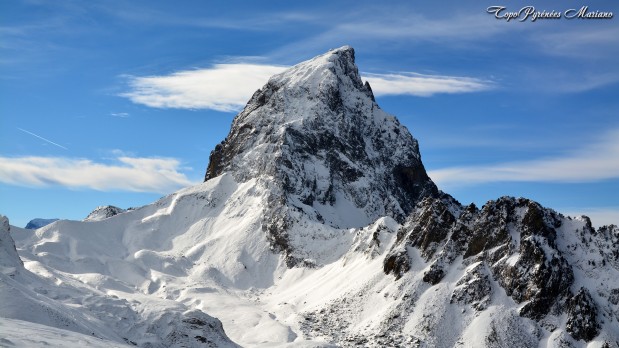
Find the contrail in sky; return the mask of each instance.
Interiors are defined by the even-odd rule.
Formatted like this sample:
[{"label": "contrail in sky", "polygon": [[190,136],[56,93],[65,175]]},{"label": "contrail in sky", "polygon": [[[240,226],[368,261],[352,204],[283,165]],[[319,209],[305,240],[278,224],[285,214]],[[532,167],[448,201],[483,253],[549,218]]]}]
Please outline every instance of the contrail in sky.
[{"label": "contrail in sky", "polygon": [[17,129],[21,131],[31,135],[47,142],[63,149],[67,150],[69,149],[52,141],[40,136],[36,134],[23,129],[18,127]]}]

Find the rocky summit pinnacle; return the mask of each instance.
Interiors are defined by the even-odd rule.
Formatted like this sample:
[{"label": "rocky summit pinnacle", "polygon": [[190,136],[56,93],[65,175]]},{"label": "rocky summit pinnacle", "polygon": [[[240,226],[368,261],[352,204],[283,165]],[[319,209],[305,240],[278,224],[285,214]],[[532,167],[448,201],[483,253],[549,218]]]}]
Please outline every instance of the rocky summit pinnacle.
[{"label": "rocky summit pinnacle", "polygon": [[[363,83],[355,63],[355,53],[352,47],[344,46],[294,66],[280,74],[273,76],[264,87],[256,91],[242,112],[235,117],[229,135],[211,153],[205,181],[230,171],[239,182],[255,178],[270,178],[272,183],[280,188],[280,196],[293,205],[313,207],[320,211],[320,206],[343,204],[362,211],[370,220],[388,215],[401,222],[422,197],[439,195],[437,188],[427,175],[421,160],[417,142],[397,119],[381,110],[375,100],[369,83]],[[337,227],[353,227],[348,223],[318,214],[317,218]],[[361,224],[370,221],[357,221]]]}]

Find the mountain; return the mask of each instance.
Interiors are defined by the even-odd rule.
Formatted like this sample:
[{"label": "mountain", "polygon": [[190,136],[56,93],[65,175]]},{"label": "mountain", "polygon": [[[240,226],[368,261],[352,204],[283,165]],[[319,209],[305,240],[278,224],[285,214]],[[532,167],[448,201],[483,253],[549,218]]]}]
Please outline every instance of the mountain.
[{"label": "mountain", "polygon": [[83,221],[100,221],[127,211],[124,209],[109,205],[105,206],[100,206],[94,209]]},{"label": "mountain", "polygon": [[317,235],[302,232],[309,221],[318,222],[330,228],[340,229],[364,227],[384,215],[402,222],[420,199],[427,196],[437,197],[441,194],[428,176],[422,163],[417,142],[397,119],[381,110],[377,104],[368,83],[363,84],[354,61],[354,49],[345,46],[301,64],[271,78],[263,88],[254,93],[244,110],[235,117],[229,136],[211,152],[205,182],[224,173],[231,173],[237,183],[257,179],[268,189],[268,207],[261,224],[273,248],[284,253],[289,267],[301,263],[322,262],[320,256],[310,252],[306,246]]},{"label": "mountain", "polygon": [[464,206],[437,188],[425,171],[417,142],[406,128],[377,105],[370,86],[360,79],[352,47],[342,47],[297,65],[271,79],[253,95],[245,108],[234,119],[228,137],[211,152],[204,183],[178,191],[147,206],[111,214],[103,207],[88,221],[59,221],[33,232],[8,226],[0,244],[7,255],[1,292],[0,311],[0,323],[10,334],[4,339],[22,342],[24,336],[16,334],[31,322],[33,330],[48,325],[48,344],[55,332],[73,332],[67,336],[76,341],[85,333],[112,345],[164,346],[325,347],[337,346],[398,347],[619,347],[619,229],[613,225],[594,230],[588,217],[569,218],[525,198],[502,197],[479,208],[473,205]]},{"label": "mountain", "polygon": [[36,218],[31,220],[30,220],[25,227],[27,229],[37,229],[52,223],[59,220],[60,219],[48,219]]}]

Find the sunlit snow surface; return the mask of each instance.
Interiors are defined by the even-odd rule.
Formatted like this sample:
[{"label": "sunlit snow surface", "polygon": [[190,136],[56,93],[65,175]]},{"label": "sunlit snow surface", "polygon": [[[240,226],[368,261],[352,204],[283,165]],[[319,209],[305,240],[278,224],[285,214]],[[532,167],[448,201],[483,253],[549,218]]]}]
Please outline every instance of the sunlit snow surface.
[{"label": "sunlit snow surface", "polygon": [[[264,192],[252,181],[239,185],[228,174],[208,182],[176,193],[148,206],[103,220],[90,222],[60,221],[35,231],[12,227],[11,231],[27,270],[1,283],[9,288],[2,291],[2,315],[79,332],[118,342],[127,341],[141,343],[149,328],[137,329],[131,326],[147,326],[167,311],[179,314],[196,308],[222,320],[226,332],[232,340],[244,346],[268,346],[305,341],[298,329],[300,310],[308,306],[298,302],[308,291],[301,289],[298,297],[285,290],[292,297],[287,304],[279,301],[277,293],[293,279],[309,278],[309,284],[319,285],[310,278],[314,270],[295,269],[287,270],[278,254],[272,252],[260,228],[261,204]],[[334,245],[349,245],[355,234],[354,230],[341,230],[331,234],[327,244],[319,242],[306,246],[318,255],[326,253]],[[333,282],[336,271],[330,271],[321,282]],[[325,297],[313,289],[313,296]],[[336,269],[342,267],[339,263],[333,265]],[[374,261],[376,270],[381,266]],[[322,344],[320,338],[313,343]]]},{"label": "sunlit snow surface", "polygon": [[35,324],[31,322],[4,318],[0,318],[0,331],[2,334],[0,338],[0,346],[5,347],[82,347],[103,348],[132,347],[121,343],[101,339],[72,331],[60,329],[45,325]]},{"label": "sunlit snow surface", "polygon": [[[456,260],[443,281],[433,287],[420,279],[429,264],[410,249],[413,270],[398,281],[382,272],[384,254],[394,241],[399,224],[389,218],[382,218],[365,228],[334,231],[326,244],[321,241],[305,246],[318,256],[333,250],[336,260],[318,268],[287,268],[278,254],[272,252],[260,228],[262,189],[252,181],[239,185],[228,174],[200,185],[176,193],[148,206],[95,222],[60,221],[35,231],[12,227],[11,231],[26,270],[4,268],[0,305],[2,317],[24,321],[2,319],[4,344],[29,346],[37,344],[24,328],[30,322],[46,326],[39,338],[53,345],[66,337],[66,346],[133,343],[163,346],[169,326],[181,320],[182,314],[196,309],[221,320],[226,333],[234,342],[246,347],[308,346],[329,346],[330,335],[338,334],[342,337],[371,336],[385,330],[390,319],[406,310],[410,312],[399,325],[402,335],[421,338],[438,346],[478,346],[491,329],[532,344],[532,337],[541,337],[542,346],[561,346],[560,339],[582,347],[584,342],[575,342],[560,328],[551,333],[540,328],[532,321],[518,316],[518,305],[492,280],[492,296],[486,311],[478,312],[466,305],[452,304],[448,301],[459,279],[476,265]],[[595,281],[607,284],[616,282],[616,274],[598,274],[588,271],[576,272],[577,286]],[[309,330],[306,322],[324,320],[323,331]],[[324,227],[307,220],[308,230]],[[506,321],[514,324],[500,331]],[[594,347],[601,342],[592,341],[589,346]],[[378,230],[379,243],[373,238]],[[570,224],[584,224],[576,219]],[[28,330],[38,331],[34,324]],[[219,346],[230,346],[224,340]]]}]

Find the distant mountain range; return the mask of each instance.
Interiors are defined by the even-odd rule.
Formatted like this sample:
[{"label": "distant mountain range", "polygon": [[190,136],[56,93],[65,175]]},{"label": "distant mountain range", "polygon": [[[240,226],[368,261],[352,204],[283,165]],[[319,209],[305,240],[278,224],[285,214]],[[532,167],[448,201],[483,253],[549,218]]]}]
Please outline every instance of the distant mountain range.
[{"label": "distant mountain range", "polygon": [[27,229],[37,229],[50,224],[54,222],[60,220],[56,218],[52,219],[35,218],[35,219],[30,220],[25,227]]}]

